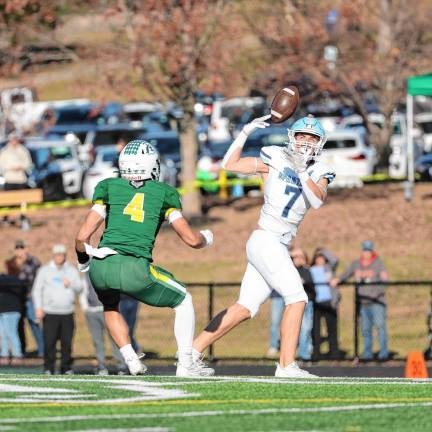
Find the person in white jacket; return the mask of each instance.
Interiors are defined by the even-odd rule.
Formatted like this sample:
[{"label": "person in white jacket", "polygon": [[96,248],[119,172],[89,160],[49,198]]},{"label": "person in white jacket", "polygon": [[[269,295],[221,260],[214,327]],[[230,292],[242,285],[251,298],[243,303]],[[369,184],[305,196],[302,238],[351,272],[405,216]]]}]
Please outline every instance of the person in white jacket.
[{"label": "person in white jacket", "polygon": [[128,373],[127,367],[119,350],[115,343],[107,331],[105,323],[102,303],[100,302],[88,276],[85,272],[83,280],[83,289],[79,297],[80,305],[86,317],[87,324],[92,337],[94,348],[95,348],[96,358],[98,364],[95,371],[96,375],[108,375],[109,372],[106,366],[105,346],[104,339],[105,332],[107,332],[111,343],[113,356],[115,358],[117,366],[117,373],[121,375]]},{"label": "person in white jacket", "polygon": [[65,374],[72,374],[72,359],[71,355],[73,334],[75,326],[74,319],[75,297],[82,291],[82,282],[78,270],[66,261],[66,247],[62,244],[57,244],[52,248],[53,258],[50,262],[39,269],[33,287],[32,294],[37,320],[42,321],[45,345],[44,354],[44,369],[46,374],[53,374],[55,370],[56,348],[57,340],[61,341],[61,362],[60,373]]}]

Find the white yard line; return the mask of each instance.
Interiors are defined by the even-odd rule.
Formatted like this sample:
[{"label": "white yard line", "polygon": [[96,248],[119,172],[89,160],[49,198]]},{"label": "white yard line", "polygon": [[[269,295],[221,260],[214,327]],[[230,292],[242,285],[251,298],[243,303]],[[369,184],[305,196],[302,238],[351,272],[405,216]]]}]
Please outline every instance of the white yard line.
[{"label": "white yard line", "polygon": [[301,414],[306,413],[333,412],[339,412],[363,410],[370,410],[393,409],[411,407],[409,408],[424,407],[432,407],[432,402],[423,402],[419,403],[399,403],[354,405],[321,407],[309,408],[276,408],[248,410],[228,410],[196,411],[177,413],[155,413],[129,414],[95,415],[65,416],[44,417],[22,418],[14,418],[0,419],[0,424],[18,424],[54,422],[61,422],[65,421],[70,422],[76,421],[99,420],[145,419],[156,418],[185,418],[236,415],[278,414],[295,413]]}]

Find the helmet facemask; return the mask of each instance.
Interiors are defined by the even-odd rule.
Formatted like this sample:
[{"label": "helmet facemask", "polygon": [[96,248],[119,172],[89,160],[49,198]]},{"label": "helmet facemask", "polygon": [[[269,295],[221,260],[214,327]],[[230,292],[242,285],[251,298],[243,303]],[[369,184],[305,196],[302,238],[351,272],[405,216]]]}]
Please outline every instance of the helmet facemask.
[{"label": "helmet facemask", "polygon": [[308,163],[314,160],[316,161],[319,157],[323,148],[325,141],[323,138],[318,135],[308,132],[301,132],[293,130],[288,130],[287,154],[290,156],[296,155],[304,158],[305,162]]}]

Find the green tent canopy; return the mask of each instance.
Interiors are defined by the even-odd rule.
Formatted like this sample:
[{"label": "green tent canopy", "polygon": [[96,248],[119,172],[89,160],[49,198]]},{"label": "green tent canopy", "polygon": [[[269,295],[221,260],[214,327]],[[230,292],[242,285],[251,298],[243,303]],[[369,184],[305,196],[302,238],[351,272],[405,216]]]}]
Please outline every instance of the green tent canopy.
[{"label": "green tent canopy", "polygon": [[428,96],[432,96],[432,73],[423,75],[410,77],[407,81],[407,91],[409,95],[415,96],[419,95]]}]

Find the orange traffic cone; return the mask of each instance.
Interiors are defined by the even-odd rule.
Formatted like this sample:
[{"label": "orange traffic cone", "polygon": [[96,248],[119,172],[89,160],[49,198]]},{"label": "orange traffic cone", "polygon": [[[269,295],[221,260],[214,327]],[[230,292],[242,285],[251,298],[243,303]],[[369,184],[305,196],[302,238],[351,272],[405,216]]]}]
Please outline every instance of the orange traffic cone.
[{"label": "orange traffic cone", "polygon": [[424,356],[422,352],[409,352],[408,355],[405,370],[405,378],[428,378],[428,372],[425,361]]}]

